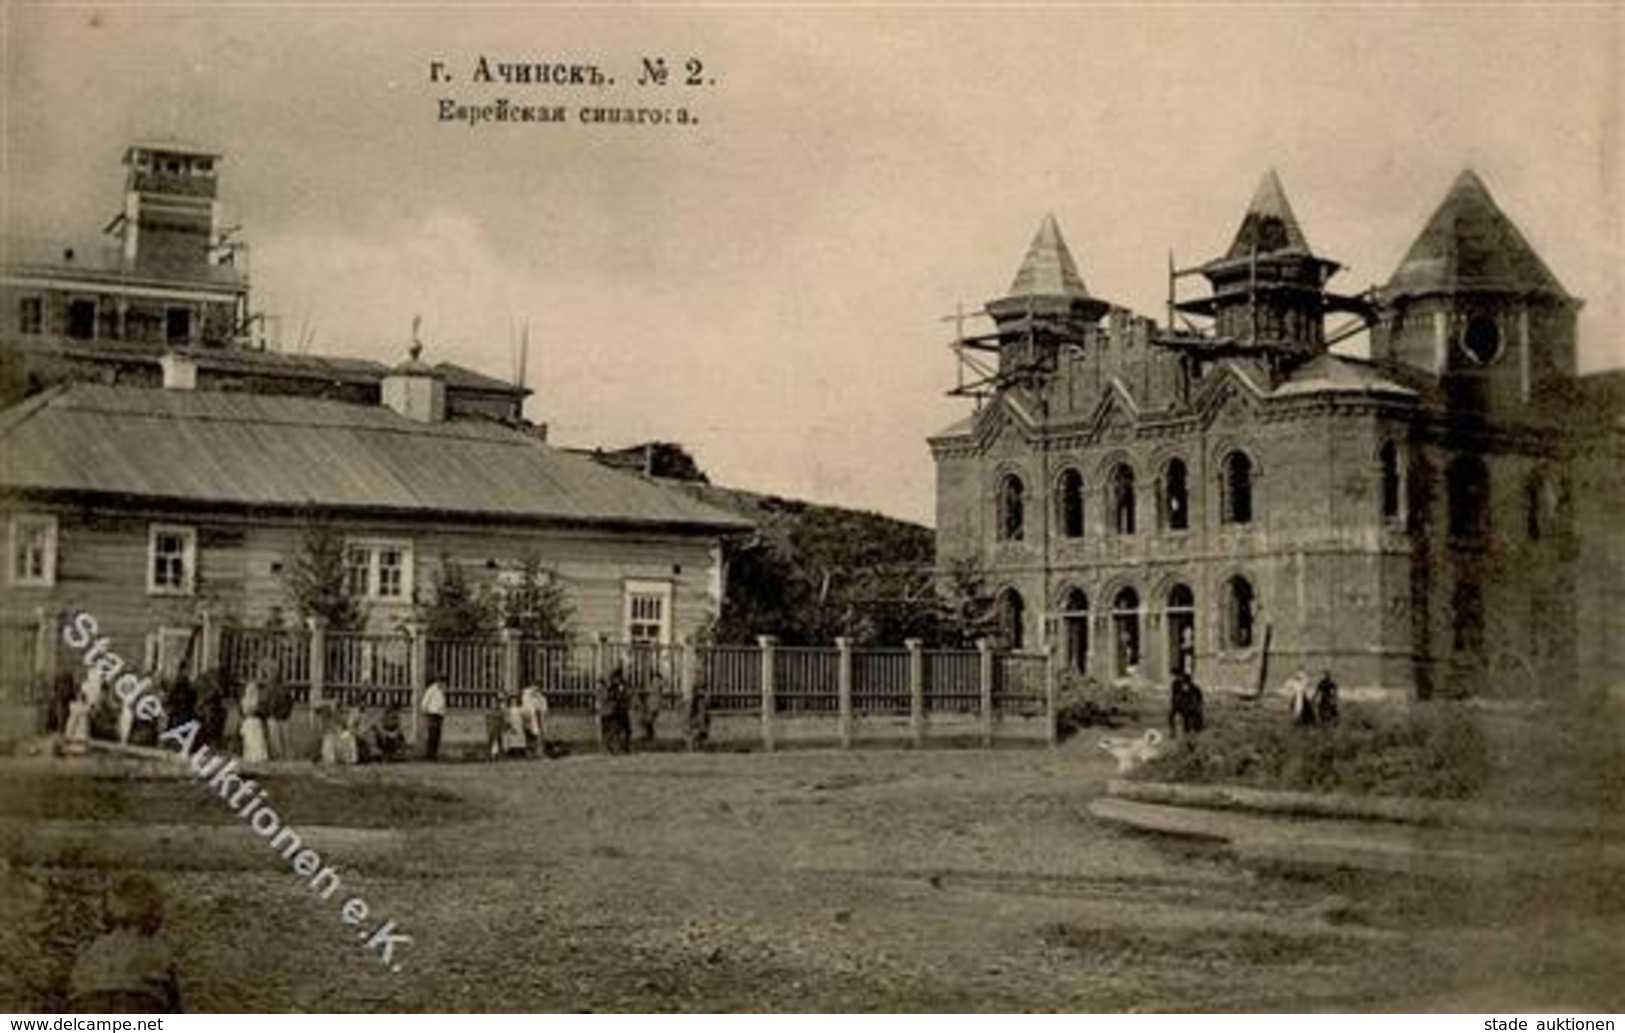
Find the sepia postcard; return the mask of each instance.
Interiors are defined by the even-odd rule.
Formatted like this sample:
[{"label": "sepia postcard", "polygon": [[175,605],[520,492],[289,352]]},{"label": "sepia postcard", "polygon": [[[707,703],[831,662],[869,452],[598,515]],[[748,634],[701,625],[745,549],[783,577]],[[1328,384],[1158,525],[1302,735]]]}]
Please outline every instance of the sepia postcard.
[{"label": "sepia postcard", "polygon": [[1625,1003],[1625,264],[1625,9],[1616,4],[1292,3],[0,3],[0,1010],[91,1030],[78,1015],[180,1013],[1463,1013],[1486,1029],[1611,1030]]}]

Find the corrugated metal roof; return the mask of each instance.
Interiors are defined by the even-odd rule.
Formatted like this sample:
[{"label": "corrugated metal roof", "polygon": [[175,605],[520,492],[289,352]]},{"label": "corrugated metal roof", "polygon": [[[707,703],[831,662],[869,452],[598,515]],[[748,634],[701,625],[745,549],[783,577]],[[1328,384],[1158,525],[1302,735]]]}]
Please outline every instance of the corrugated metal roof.
[{"label": "corrugated metal roof", "polygon": [[722,530],[747,530],[750,524],[650,481],[609,470],[583,458],[564,454],[523,433],[487,421],[459,420],[434,424],[417,423],[385,408],[295,397],[78,384],[30,398],[0,415],[0,490],[115,493],[136,497],[236,506],[344,508],[433,512],[512,519],[653,524]]}]

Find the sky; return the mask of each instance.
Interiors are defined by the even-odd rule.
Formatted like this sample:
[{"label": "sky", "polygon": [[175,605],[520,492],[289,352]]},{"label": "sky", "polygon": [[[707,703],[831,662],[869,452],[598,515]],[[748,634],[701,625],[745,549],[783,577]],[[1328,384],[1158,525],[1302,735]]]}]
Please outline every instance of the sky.
[{"label": "sky", "polygon": [[[944,396],[955,376],[949,315],[1002,295],[1043,215],[1054,212],[1093,294],[1160,318],[1170,250],[1184,266],[1224,253],[1261,174],[1275,167],[1312,247],[1348,267],[1333,287],[1353,293],[1386,279],[1462,168],[1474,167],[1569,291],[1583,299],[1582,368],[1625,365],[1625,203],[1622,192],[1625,9],[1620,6],[1324,5],[401,5],[0,5],[0,227],[8,238],[90,239],[121,205],[123,149],[131,140],[174,137],[221,150],[224,217],[249,244],[254,308],[276,315],[281,347],[394,361],[403,357],[417,315],[426,354],[510,378],[518,326],[529,325],[528,412],[559,444],[619,446],[653,438],[683,442],[718,483],[932,521],[935,482],[926,437],[968,412],[968,402]],[[598,64],[614,86],[480,84],[471,78],[482,55],[490,62]],[[569,123],[471,126],[438,121],[439,100],[489,101],[566,107]],[[583,126],[573,115],[582,106],[686,107],[693,126]],[[635,85],[643,60],[661,56],[676,75],[665,87]],[[681,84],[689,59],[700,61],[702,86]],[[431,82],[431,61],[441,61],[452,82]]]}]

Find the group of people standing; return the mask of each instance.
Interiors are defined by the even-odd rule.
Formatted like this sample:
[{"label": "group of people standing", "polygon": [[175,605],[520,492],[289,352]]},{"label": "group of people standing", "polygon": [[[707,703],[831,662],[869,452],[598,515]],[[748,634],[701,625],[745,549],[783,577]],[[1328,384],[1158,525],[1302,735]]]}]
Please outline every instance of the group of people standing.
[{"label": "group of people standing", "polygon": [[1320,678],[1311,690],[1309,676],[1305,668],[1299,667],[1285,685],[1293,722],[1297,727],[1334,727],[1339,721],[1339,689],[1329,669],[1323,670]]},{"label": "group of people standing", "polygon": [[254,675],[245,683],[239,702],[241,718],[240,724],[241,758],[244,764],[263,763],[272,760],[286,760],[292,757],[288,729],[295,703],[292,691],[280,678],[276,661],[266,659],[257,666]]},{"label": "group of people standing", "polygon": [[[1321,676],[1312,688],[1307,670],[1300,667],[1284,685],[1283,691],[1288,700],[1293,723],[1299,727],[1334,727],[1339,720],[1339,689],[1329,669],[1323,670]],[[1193,734],[1202,730],[1205,724],[1204,694],[1187,670],[1175,672],[1171,682],[1168,727],[1170,737]]]}]

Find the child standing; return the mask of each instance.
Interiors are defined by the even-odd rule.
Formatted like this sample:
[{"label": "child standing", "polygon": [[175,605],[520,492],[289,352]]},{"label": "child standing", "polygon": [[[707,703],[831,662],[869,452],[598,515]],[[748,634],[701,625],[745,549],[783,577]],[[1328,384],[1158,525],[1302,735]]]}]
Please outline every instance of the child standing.
[{"label": "child standing", "polygon": [[101,1014],[174,1013],[182,1011],[179,987],[171,952],[161,936],[163,905],[161,890],[146,876],[128,875],[121,877],[108,892],[104,908],[106,931],[77,955],[69,980],[69,1005],[70,1011]]}]

